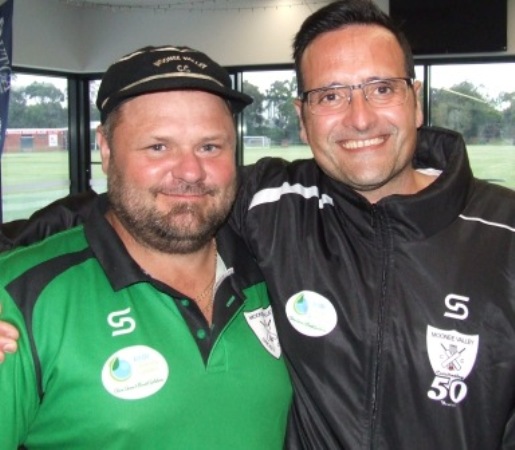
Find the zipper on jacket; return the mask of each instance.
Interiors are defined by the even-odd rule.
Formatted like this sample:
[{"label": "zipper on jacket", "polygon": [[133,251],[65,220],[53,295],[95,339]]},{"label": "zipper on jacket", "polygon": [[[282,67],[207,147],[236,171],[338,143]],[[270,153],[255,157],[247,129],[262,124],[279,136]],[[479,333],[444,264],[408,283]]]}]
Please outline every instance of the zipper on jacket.
[{"label": "zipper on jacket", "polygon": [[383,209],[374,204],[371,208],[371,214],[372,226],[376,233],[376,244],[380,250],[381,260],[381,285],[377,323],[377,329],[372,391],[370,410],[370,433],[369,448],[374,450],[376,438],[376,425],[378,409],[378,392],[380,388],[382,371],[382,357],[385,321],[387,301],[386,293],[387,287],[388,257],[391,247],[391,235],[388,228],[387,219]]}]

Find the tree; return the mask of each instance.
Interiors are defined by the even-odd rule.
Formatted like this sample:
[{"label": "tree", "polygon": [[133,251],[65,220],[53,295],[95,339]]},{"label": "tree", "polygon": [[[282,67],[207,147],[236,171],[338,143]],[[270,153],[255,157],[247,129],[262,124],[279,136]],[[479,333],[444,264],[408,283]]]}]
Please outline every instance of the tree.
[{"label": "tree", "polygon": [[270,131],[270,136],[273,141],[278,141],[282,144],[293,141],[298,142],[298,132],[299,128],[297,115],[294,108],[293,102],[295,98],[297,87],[296,79],[294,76],[291,80],[275,81],[267,91],[266,94],[267,106],[273,127]]},{"label": "tree", "polygon": [[9,107],[8,128],[24,128],[24,123],[23,118],[26,108],[26,99],[21,91],[16,89],[12,88],[10,92],[9,103]]},{"label": "tree", "polygon": [[65,101],[65,97],[64,93],[55,86],[49,83],[35,82],[25,87],[23,91],[28,99],[40,104],[50,104],[61,103]]},{"label": "tree", "polygon": [[434,89],[431,94],[432,108],[432,124],[452,129],[461,133],[467,142],[488,142],[501,136],[502,113],[496,107],[496,100],[489,99],[480,92],[480,88],[467,81],[465,81],[446,89]]},{"label": "tree", "polygon": [[66,128],[68,125],[68,119],[67,108],[63,107],[66,97],[64,93],[55,86],[49,83],[35,82],[27,86],[18,89],[12,88],[10,93],[9,118],[8,128]]},{"label": "tree", "polygon": [[264,94],[260,92],[258,87],[244,80],[243,85],[243,91],[254,99],[253,103],[245,108],[243,114],[245,129],[245,134],[251,136],[255,135],[260,136],[268,134],[265,125],[265,119],[263,113],[263,107],[265,99]]}]

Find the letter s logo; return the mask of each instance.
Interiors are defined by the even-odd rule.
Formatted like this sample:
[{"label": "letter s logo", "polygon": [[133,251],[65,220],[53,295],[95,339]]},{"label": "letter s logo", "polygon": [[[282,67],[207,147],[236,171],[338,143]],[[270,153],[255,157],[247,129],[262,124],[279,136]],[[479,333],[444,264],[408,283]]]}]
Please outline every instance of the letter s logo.
[{"label": "letter s logo", "polygon": [[453,312],[446,311],[444,314],[445,317],[453,318],[461,320],[465,320],[469,314],[468,306],[464,303],[470,300],[468,297],[461,296],[454,294],[449,294],[445,299],[445,304],[448,309]]},{"label": "letter s logo", "polygon": [[112,332],[112,336],[116,336],[130,333],[136,328],[136,324],[135,320],[131,317],[126,316],[131,312],[131,308],[126,308],[128,309],[113,312],[108,315],[107,321],[110,326],[114,328],[119,328],[121,329]]}]

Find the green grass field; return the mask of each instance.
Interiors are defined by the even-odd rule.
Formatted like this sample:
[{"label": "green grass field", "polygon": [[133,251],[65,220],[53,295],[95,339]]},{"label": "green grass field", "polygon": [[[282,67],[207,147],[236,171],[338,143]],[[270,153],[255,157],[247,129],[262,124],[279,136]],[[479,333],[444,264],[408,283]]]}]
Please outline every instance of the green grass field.
[{"label": "green grass field", "polygon": [[[2,174],[3,212],[4,221],[28,217],[31,213],[56,199],[68,194],[69,190],[68,169],[68,154],[62,150],[54,152],[35,152],[5,153],[2,157]],[[515,189],[515,146],[484,146],[468,146],[469,157],[475,176],[510,188]],[[291,146],[287,147],[255,148],[245,148],[245,155],[244,164],[250,164],[265,156],[281,157],[288,160],[311,157],[311,153],[307,146]],[[93,187],[99,191],[103,190],[105,183],[99,166],[95,165],[92,170],[93,176]],[[98,152],[94,152],[91,159],[98,162]]]}]

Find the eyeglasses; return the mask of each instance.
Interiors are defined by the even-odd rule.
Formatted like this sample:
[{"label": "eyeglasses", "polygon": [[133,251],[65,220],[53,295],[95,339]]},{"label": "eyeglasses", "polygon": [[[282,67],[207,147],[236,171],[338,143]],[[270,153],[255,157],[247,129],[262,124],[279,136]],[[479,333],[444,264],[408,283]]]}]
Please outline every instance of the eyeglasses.
[{"label": "eyeglasses", "polygon": [[397,106],[402,104],[406,101],[408,90],[413,85],[414,79],[410,78],[389,78],[385,79],[380,79],[355,85],[336,85],[327,87],[319,88],[304,92],[301,97],[302,102],[307,102],[310,110],[314,115],[327,115],[345,111],[351,103],[353,90],[361,89],[367,102],[374,108],[383,108]]}]

